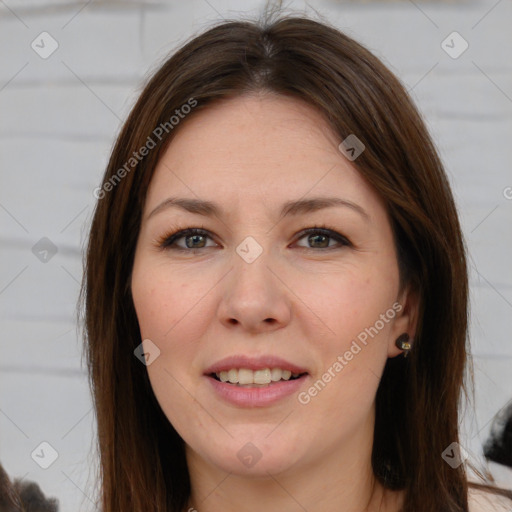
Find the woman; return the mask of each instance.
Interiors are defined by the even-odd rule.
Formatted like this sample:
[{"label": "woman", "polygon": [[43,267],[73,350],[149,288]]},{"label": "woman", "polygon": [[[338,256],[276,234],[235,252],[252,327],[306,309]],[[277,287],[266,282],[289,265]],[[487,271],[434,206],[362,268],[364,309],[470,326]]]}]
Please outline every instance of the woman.
[{"label": "woman", "polygon": [[353,40],[329,26],[299,17],[270,18],[265,23],[225,22],[191,40],[164,63],[147,84],[118,137],[101,187],[94,191],[98,201],[90,235],[83,292],[87,341],[86,353],[97,414],[101,468],[101,504],[103,511],[278,510],[397,512],[454,512],[488,510],[487,495],[496,511],[512,505],[511,492],[469,493],[463,452],[458,445],[458,407],[467,355],[467,271],[460,225],[446,176],[423,122],[401,84],[379,60]]}]

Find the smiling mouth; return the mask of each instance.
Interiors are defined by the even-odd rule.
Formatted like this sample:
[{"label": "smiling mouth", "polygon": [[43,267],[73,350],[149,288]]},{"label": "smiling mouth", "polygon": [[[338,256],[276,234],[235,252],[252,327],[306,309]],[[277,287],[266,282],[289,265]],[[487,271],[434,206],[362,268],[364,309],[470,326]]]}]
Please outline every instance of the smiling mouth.
[{"label": "smiling mouth", "polygon": [[293,373],[289,370],[283,370],[279,368],[266,368],[254,371],[250,369],[243,368],[237,369],[234,368],[229,370],[209,374],[210,377],[220,382],[240,387],[268,387],[281,382],[285,382],[299,379],[307,374],[307,372],[301,373]]}]

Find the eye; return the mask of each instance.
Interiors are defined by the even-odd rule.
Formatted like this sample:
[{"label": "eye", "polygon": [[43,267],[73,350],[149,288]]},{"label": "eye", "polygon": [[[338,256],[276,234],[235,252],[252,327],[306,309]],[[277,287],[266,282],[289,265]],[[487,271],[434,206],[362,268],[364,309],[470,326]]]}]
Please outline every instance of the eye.
[{"label": "eye", "polygon": [[[187,228],[164,236],[156,242],[161,249],[168,250],[176,250],[186,252],[190,252],[197,249],[202,249],[212,247],[212,245],[206,245],[208,237],[211,239],[209,232],[201,228]],[[299,245],[299,247],[312,250],[323,249],[331,250],[346,246],[352,246],[351,242],[345,237],[339,233],[333,230],[318,226],[303,230],[300,234],[298,240],[301,240],[307,237],[307,242],[313,246],[308,247]],[[331,245],[329,239],[334,240],[337,244]],[[177,243],[183,239],[185,245]]]},{"label": "eye", "polygon": [[[157,242],[162,249],[168,249],[179,250],[187,252],[189,248],[190,250],[206,248],[206,239],[210,237],[209,233],[203,229],[197,228],[187,228],[165,236]],[[185,241],[185,246],[176,243],[182,239]]]},{"label": "eye", "polygon": [[[322,227],[317,226],[312,228],[307,229],[301,232],[299,240],[307,237],[307,242],[313,245],[313,247],[304,247],[307,249],[336,249],[345,246],[350,246],[352,245],[348,239],[336,231]],[[339,245],[329,245],[329,239],[336,241]]]}]

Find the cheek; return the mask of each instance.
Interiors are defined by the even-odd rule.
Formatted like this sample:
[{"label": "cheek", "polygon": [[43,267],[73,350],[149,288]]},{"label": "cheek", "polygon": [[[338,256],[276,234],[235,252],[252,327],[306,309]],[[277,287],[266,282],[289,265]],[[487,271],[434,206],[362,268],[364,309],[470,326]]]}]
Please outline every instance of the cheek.
[{"label": "cheek", "polygon": [[310,334],[315,342],[319,356],[317,371],[309,385],[299,397],[299,402],[308,418],[307,422],[311,423],[311,434],[323,436],[328,439],[336,428],[339,434],[348,435],[358,430],[371,410],[387,358],[387,343],[392,323],[396,313],[393,308],[394,300],[394,288],[390,286],[382,286],[371,278],[354,278],[341,279],[329,285],[329,295],[337,298],[330,301],[323,299],[322,310],[317,313],[329,328],[328,335],[322,336]]},{"label": "cheek", "polygon": [[158,359],[147,369],[157,395],[172,389],[175,397],[180,395],[176,380],[189,388],[196,384],[190,381],[190,374],[200,371],[195,360],[197,356],[198,346],[204,336],[211,313],[206,310],[209,302],[204,299],[212,285],[205,279],[197,279],[193,280],[182,272],[170,272],[167,264],[151,263],[141,261],[144,265],[134,265],[132,284],[132,294],[142,340],[149,339],[161,350]]},{"label": "cheek", "polygon": [[[190,421],[196,421],[198,414],[194,402],[190,400],[190,394],[195,394],[194,383],[190,381],[189,374],[196,349],[197,323],[193,321],[199,307],[199,299],[193,291],[195,287],[187,282],[180,282],[180,278],[175,274],[170,278],[161,266],[151,265],[149,270],[135,264],[132,281],[132,294],[142,340],[149,339],[160,349],[159,354],[147,368],[148,375],[155,397],[171,423],[182,436],[190,425]],[[196,308],[191,309],[194,303]]]},{"label": "cheek", "polygon": [[[346,407],[369,405],[373,399],[387,358],[389,336],[396,314],[396,304],[397,282],[390,268],[386,274],[376,267],[370,267],[364,271],[359,270],[330,280],[323,289],[325,293],[310,295],[311,301],[318,301],[315,311],[322,320],[326,335],[316,336],[316,342],[320,356],[319,373],[320,382],[317,388],[322,390],[323,400],[330,402],[345,403]],[[315,336],[312,331],[309,336]]]},{"label": "cheek", "polygon": [[165,339],[186,315],[190,307],[190,302],[194,299],[189,284],[185,282],[180,282],[179,276],[173,275],[172,280],[169,276],[169,272],[161,267],[156,266],[148,270],[134,264],[134,271],[132,281],[132,296],[141,332],[143,338],[153,338],[161,340]]},{"label": "cheek", "polygon": [[[390,268],[385,274],[376,267],[368,267],[337,275],[333,275],[323,281],[322,286],[317,286],[304,289],[306,299],[312,308],[330,329],[330,334],[341,340],[351,339],[366,328],[373,326],[378,319],[394,304],[397,294],[397,280]],[[389,328],[390,323],[386,322],[386,327],[378,329],[384,331]]]}]

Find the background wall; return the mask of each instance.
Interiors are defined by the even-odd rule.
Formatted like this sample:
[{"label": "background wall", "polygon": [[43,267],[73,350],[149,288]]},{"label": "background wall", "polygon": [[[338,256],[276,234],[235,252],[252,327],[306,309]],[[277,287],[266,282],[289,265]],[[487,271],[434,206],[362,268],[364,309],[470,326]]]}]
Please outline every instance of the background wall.
[{"label": "background wall", "polygon": [[[0,0],[0,164],[1,173],[0,204],[1,239],[0,294],[1,317],[0,396],[0,459],[10,475],[38,481],[45,492],[60,498],[62,512],[94,510],[93,480],[96,462],[91,446],[95,435],[94,416],[74,320],[76,302],[82,270],[82,250],[95,201],[92,191],[100,182],[114,137],[137,95],[142,80],[172,49],[217,19],[259,15],[264,1],[193,0],[189,1],[84,1]],[[318,1],[287,3],[289,9],[314,15],[314,9],[375,52],[403,80],[424,114],[446,165],[460,210],[471,261],[472,322],[471,327],[476,383],[476,413],[466,412],[463,445],[473,459],[478,460],[493,417],[512,397],[512,267],[512,172],[512,0],[485,0],[442,2],[394,1],[352,2]],[[500,481],[512,488],[512,472],[497,464],[490,466]]]}]

